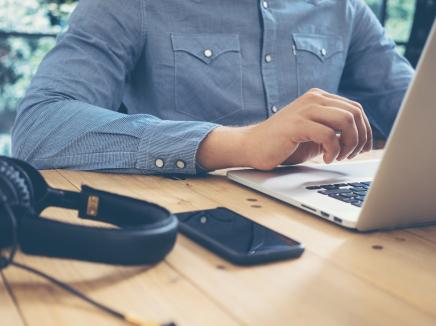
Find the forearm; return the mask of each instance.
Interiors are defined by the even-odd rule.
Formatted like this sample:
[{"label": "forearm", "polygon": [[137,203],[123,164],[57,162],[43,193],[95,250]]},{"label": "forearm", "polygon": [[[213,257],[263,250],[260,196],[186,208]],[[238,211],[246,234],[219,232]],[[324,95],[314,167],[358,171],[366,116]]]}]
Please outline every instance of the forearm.
[{"label": "forearm", "polygon": [[[196,150],[203,139],[217,125],[200,122],[183,122],[162,120],[150,115],[126,115],[77,101],[64,100],[27,108],[20,108],[16,124],[13,131],[13,152],[14,156],[24,159],[40,169],[57,168],[64,168],[86,170],[109,170],[125,173],[149,174],[178,173],[194,174]],[[184,165],[181,169],[176,163],[183,160]],[[163,160],[163,166],[155,163],[159,160]]]},{"label": "forearm", "polygon": [[226,127],[222,126],[215,129],[209,134],[201,144],[197,153],[197,161],[201,166],[207,170],[213,170],[226,168],[250,166],[247,150],[249,136],[249,132],[252,127]]}]

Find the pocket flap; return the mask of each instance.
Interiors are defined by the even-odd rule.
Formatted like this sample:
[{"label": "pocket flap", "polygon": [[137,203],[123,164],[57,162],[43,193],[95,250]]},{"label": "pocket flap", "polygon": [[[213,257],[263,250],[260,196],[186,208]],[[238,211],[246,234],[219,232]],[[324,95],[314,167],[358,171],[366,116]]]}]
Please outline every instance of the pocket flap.
[{"label": "pocket flap", "polygon": [[293,33],[293,39],[297,50],[306,51],[310,52],[314,54],[322,61],[324,61],[334,55],[340,52],[343,52],[344,48],[343,42],[339,36],[331,35],[326,35],[303,33]]},{"label": "pocket flap", "polygon": [[171,37],[173,49],[175,51],[184,51],[194,56],[208,64],[221,55],[227,52],[240,52],[239,38],[237,34],[172,34]]}]

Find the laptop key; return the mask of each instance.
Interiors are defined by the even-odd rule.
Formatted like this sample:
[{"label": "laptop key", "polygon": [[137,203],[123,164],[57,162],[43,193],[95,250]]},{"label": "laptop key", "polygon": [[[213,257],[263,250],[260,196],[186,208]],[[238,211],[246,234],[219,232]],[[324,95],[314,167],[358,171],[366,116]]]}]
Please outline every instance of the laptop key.
[{"label": "laptop key", "polygon": [[353,205],[359,207],[361,207],[363,202],[361,201],[355,201],[350,203]]},{"label": "laptop key", "polygon": [[320,187],[327,190],[335,189],[339,188],[335,185],[321,185]]},{"label": "laptop key", "polygon": [[319,186],[309,186],[305,188],[308,190],[314,190],[323,189]]},{"label": "laptop key", "polygon": [[353,193],[356,195],[359,196],[366,196],[367,192],[361,191],[357,191]]},{"label": "laptop key", "polygon": [[352,191],[355,192],[365,192],[367,189],[363,187],[353,187],[349,189]]},{"label": "laptop key", "polygon": [[349,193],[353,193],[348,189],[340,189],[336,188],[334,189],[318,191],[318,193],[325,195],[336,194]]},{"label": "laptop key", "polygon": [[339,195],[337,194],[329,194],[328,196],[335,199],[348,203],[352,203],[351,202],[356,200],[353,198],[342,197],[339,193]]},{"label": "laptop key", "polygon": [[354,194],[350,192],[351,193],[341,193],[340,196],[346,198],[353,198],[354,196]]}]

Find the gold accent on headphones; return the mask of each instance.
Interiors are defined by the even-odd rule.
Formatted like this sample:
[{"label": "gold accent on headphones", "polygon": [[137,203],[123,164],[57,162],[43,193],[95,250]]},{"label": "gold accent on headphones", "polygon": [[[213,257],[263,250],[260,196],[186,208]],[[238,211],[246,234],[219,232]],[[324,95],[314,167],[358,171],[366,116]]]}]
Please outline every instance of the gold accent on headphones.
[{"label": "gold accent on headphones", "polygon": [[87,214],[88,216],[92,216],[94,217],[98,215],[99,201],[99,197],[95,196],[90,196],[88,197],[87,208]]}]

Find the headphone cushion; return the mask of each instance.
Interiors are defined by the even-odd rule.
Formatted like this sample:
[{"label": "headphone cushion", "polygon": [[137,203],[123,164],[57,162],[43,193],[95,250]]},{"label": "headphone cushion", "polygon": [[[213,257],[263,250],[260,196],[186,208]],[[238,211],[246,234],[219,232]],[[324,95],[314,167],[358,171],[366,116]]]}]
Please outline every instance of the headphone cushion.
[{"label": "headphone cushion", "polygon": [[31,186],[24,173],[20,169],[15,167],[11,164],[4,160],[0,160],[0,190],[2,194],[6,197],[8,203],[12,206],[18,205],[18,206],[30,208],[31,207],[32,199],[32,195]]},{"label": "headphone cushion", "polygon": [[22,173],[21,175],[24,176],[27,182],[33,201],[32,203],[41,201],[47,195],[48,186],[45,180],[39,172],[31,165],[24,161],[9,157],[4,156],[0,156],[0,160],[5,161],[10,165],[15,166],[15,169],[19,169]]},{"label": "headphone cushion", "polygon": [[23,211],[30,212],[32,199],[31,192],[28,185],[27,179],[23,176],[22,172],[11,164],[0,158],[0,239],[0,249],[7,247],[12,244],[12,239],[11,220],[7,218],[8,214],[5,205],[9,206],[11,211],[13,211],[15,216],[20,216]]}]

